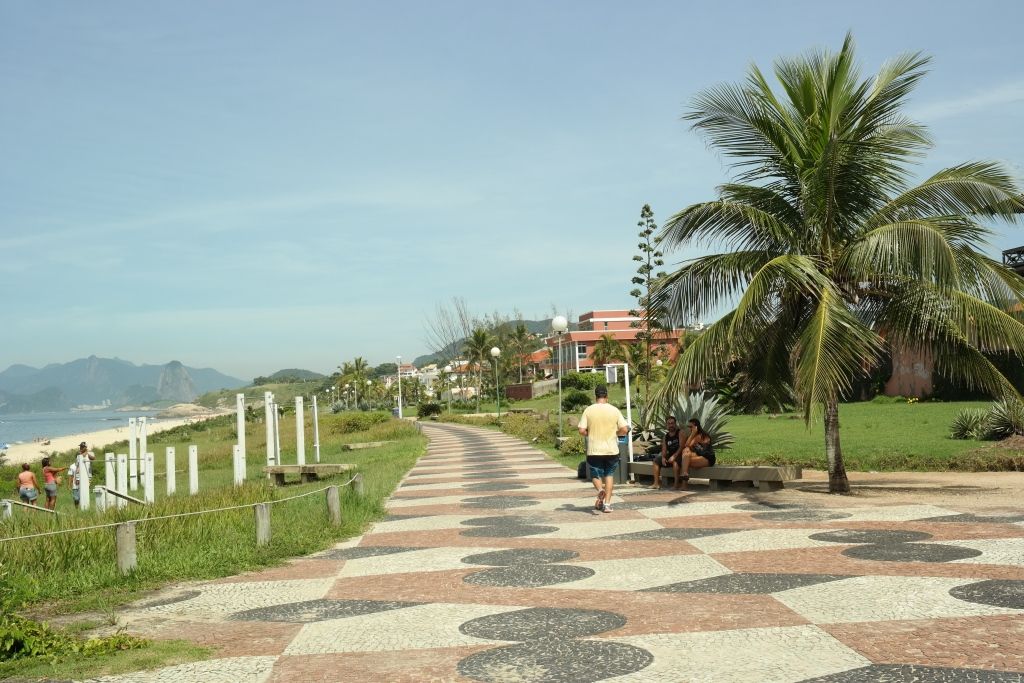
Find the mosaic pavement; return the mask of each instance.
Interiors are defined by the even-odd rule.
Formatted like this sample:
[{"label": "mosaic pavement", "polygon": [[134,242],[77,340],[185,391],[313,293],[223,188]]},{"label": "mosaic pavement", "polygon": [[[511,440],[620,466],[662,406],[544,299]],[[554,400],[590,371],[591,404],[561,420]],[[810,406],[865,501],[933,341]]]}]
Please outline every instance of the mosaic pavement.
[{"label": "mosaic pavement", "polygon": [[158,638],[187,638],[216,649],[215,659],[100,681],[445,681],[589,683],[593,681],[934,682],[1024,682],[1024,516],[1007,511],[988,516],[956,506],[906,505],[878,506],[862,499],[809,495],[806,504],[782,503],[773,494],[653,491],[633,486],[618,488],[611,515],[593,510],[593,488],[534,449],[499,433],[453,425],[423,425],[431,446],[389,500],[389,515],[361,537],[280,568],[167,590],[133,606],[123,617],[131,631]]}]

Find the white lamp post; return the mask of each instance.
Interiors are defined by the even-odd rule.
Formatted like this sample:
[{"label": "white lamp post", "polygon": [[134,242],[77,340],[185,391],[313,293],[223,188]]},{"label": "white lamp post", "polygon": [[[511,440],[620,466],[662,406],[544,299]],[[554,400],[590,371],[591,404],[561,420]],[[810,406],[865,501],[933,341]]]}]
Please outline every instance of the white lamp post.
[{"label": "white lamp post", "polygon": [[366,388],[364,396],[366,397],[367,403],[369,400],[370,389],[372,385],[372,380],[367,379],[369,380],[366,380]]},{"label": "white lamp post", "polygon": [[[349,403],[350,395],[352,386],[350,383],[345,385],[346,391],[346,408],[350,408]],[[356,404],[357,402],[357,389],[356,391]]]},{"label": "white lamp post", "polygon": [[500,398],[498,382],[498,361],[501,352],[499,348],[495,346],[490,349],[490,355],[492,356],[494,364],[495,382],[495,387],[498,419],[500,417]]},{"label": "white lamp post", "polygon": [[552,329],[558,336],[558,395],[559,417],[559,438],[563,438],[562,401],[562,387],[561,383],[562,375],[562,336],[568,329],[568,322],[565,316],[559,315],[552,318]]},{"label": "white lamp post", "polygon": [[453,369],[450,364],[445,366],[444,370],[445,374],[446,385],[448,392],[448,411],[450,414],[451,410],[452,393],[451,386],[451,379],[450,375]]},{"label": "white lamp post", "polygon": [[401,385],[401,356],[399,355],[395,358],[397,358],[397,369],[398,391],[398,416],[400,420],[403,417]]}]

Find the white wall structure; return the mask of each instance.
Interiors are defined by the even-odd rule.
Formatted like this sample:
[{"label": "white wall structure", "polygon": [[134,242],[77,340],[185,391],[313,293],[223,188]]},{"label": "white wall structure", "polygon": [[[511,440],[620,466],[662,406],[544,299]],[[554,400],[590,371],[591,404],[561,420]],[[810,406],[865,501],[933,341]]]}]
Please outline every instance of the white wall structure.
[{"label": "white wall structure", "polygon": [[296,395],[295,400],[296,438],[297,464],[301,465],[305,464],[304,422],[304,398]]},{"label": "white wall structure", "polygon": [[274,446],[275,442],[274,435],[273,394],[268,391],[264,393],[265,420],[266,434],[266,462],[267,466],[272,466],[276,464]]},{"label": "white wall structure", "polygon": [[196,495],[199,491],[198,468],[198,447],[194,445],[190,445],[188,455],[188,467],[189,489],[190,495]]},{"label": "white wall structure", "polygon": [[152,453],[146,452],[142,461],[145,466],[145,471],[143,477],[144,501],[151,504],[155,502],[155,483],[154,456]]},{"label": "white wall structure", "polygon": [[[116,482],[116,490],[121,493],[127,495],[128,491],[128,454],[121,453],[117,455]],[[120,509],[125,507],[127,501],[122,498],[117,498],[116,506]]]},{"label": "white wall structure", "polygon": [[245,396],[243,392],[236,394],[236,420],[237,442],[241,448],[244,457],[246,452],[245,429]]},{"label": "white wall structure", "polygon": [[318,422],[318,408],[316,395],[314,393],[313,398],[313,436],[314,442],[313,446],[316,464],[320,462],[320,448]]},{"label": "white wall structure", "polygon": [[168,496],[176,494],[176,475],[175,466],[176,452],[174,447],[166,447],[166,492]]}]

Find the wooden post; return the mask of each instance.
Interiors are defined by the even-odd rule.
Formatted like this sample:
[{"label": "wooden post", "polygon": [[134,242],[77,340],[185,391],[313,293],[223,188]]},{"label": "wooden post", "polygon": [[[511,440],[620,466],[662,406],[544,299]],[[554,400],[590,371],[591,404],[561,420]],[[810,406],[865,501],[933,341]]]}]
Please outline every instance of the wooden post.
[{"label": "wooden post", "polygon": [[190,445],[188,455],[189,495],[196,495],[199,491],[198,468],[198,447],[195,445]]},{"label": "wooden post", "polygon": [[129,573],[137,567],[135,522],[128,522],[117,525],[116,530],[116,543],[117,565],[120,574],[125,575]]},{"label": "wooden post", "polygon": [[353,489],[357,496],[362,497],[364,494],[364,484],[362,475],[360,473],[356,473],[353,477],[352,482]]},{"label": "wooden post", "polygon": [[[123,494],[128,494],[128,454],[117,454],[116,490]],[[122,498],[116,497],[116,505],[118,509],[124,508],[128,502]]]},{"label": "wooden post", "polygon": [[269,544],[271,539],[270,505],[266,503],[263,503],[254,505],[255,518],[256,524],[256,542],[257,546],[264,546]]},{"label": "wooden post", "polygon": [[341,513],[339,490],[337,486],[329,486],[326,490],[326,497],[329,520],[333,526],[339,526],[342,520]]},{"label": "wooden post", "polygon": [[166,447],[166,492],[168,496],[176,494],[176,474],[175,470],[176,466],[176,452],[175,447]]}]

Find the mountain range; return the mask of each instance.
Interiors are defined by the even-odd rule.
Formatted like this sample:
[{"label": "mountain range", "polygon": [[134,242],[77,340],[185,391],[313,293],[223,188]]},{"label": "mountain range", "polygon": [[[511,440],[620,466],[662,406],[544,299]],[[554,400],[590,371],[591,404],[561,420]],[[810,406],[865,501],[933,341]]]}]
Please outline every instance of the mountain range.
[{"label": "mountain range", "polygon": [[209,368],[190,368],[175,360],[163,365],[136,365],[128,361],[92,356],[60,364],[51,364],[39,369],[24,365],[13,365],[0,373],[0,413],[12,413],[65,410],[81,405],[108,405],[113,408],[129,405],[142,405],[161,401],[190,402],[203,393],[219,389],[233,389],[249,384],[244,380],[228,376]]}]

